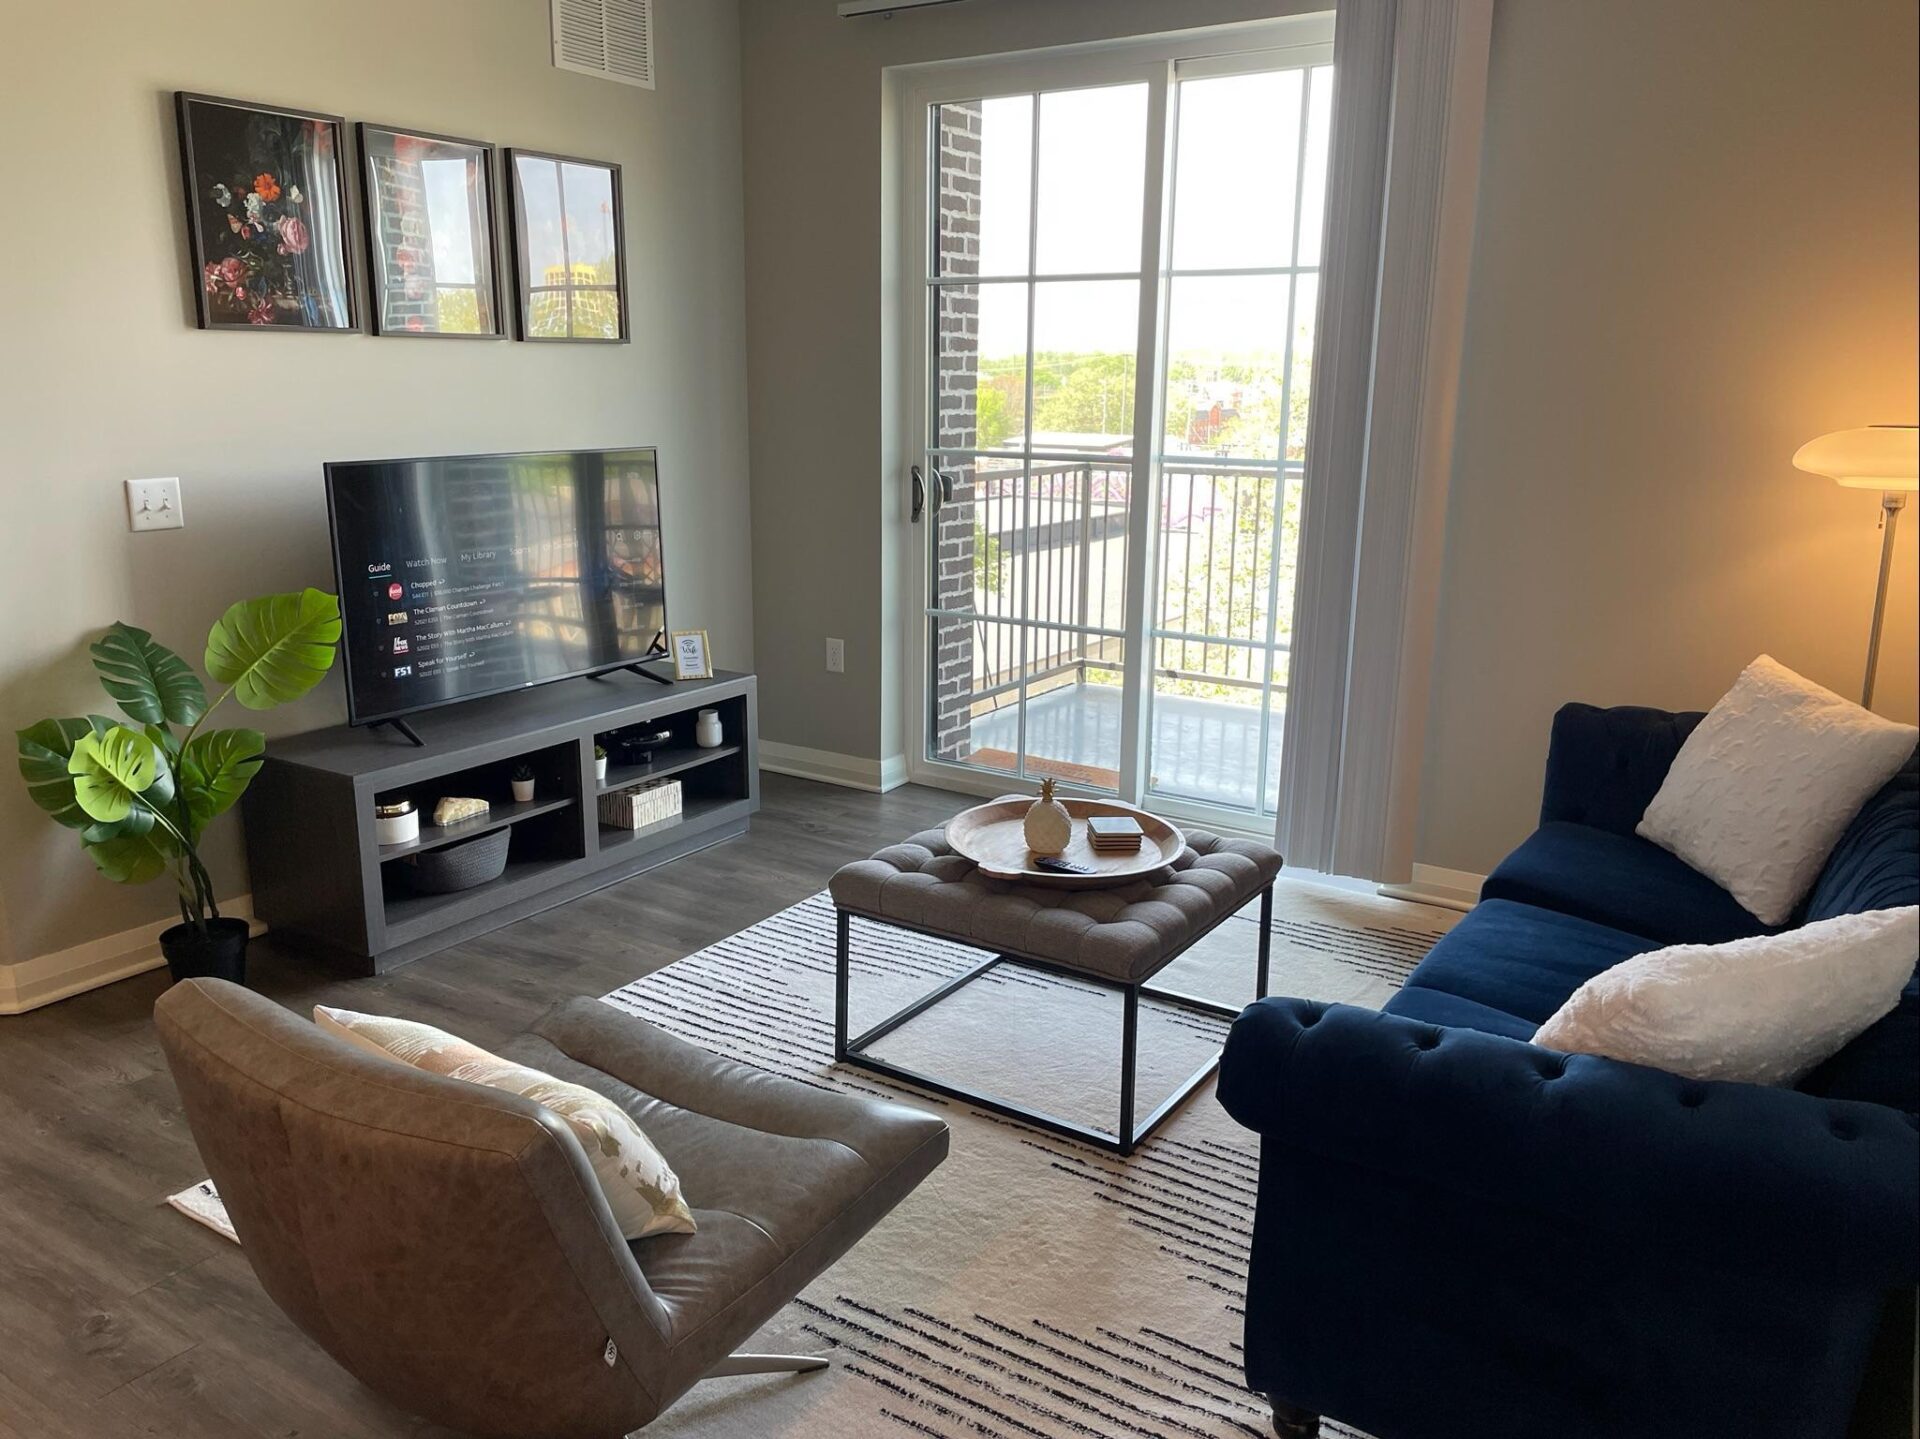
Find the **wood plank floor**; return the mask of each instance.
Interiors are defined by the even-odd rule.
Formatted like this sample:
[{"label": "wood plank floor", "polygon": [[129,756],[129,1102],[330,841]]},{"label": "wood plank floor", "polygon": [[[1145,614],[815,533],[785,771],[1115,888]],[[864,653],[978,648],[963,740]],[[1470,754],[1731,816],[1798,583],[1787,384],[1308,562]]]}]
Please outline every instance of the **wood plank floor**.
[{"label": "wood plank floor", "polygon": [[[165,1207],[163,1198],[204,1176],[149,1017],[167,981],[164,969],[0,1022],[0,1439],[101,1439],[128,1434],[190,1439],[444,1437],[364,1390],[281,1316],[261,1291],[239,1250]],[[406,1016],[442,1026],[491,1048],[519,1030],[559,997],[600,994],[749,925],[820,889],[837,866],[944,819],[969,801],[915,786],[876,796],[768,774],[751,834],[376,978],[350,978],[256,940],[250,961],[252,986],[301,1013],[317,1002]]]}]

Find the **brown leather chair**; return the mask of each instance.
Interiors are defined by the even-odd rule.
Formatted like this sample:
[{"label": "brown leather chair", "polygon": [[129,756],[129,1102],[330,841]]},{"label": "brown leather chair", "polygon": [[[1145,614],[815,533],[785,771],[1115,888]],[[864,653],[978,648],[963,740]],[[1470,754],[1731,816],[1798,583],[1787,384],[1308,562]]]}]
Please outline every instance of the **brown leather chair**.
[{"label": "brown leather chair", "polygon": [[906,1107],[843,1096],[714,1057],[595,1000],[563,1001],[501,1053],[613,1097],[639,1122],[679,1174],[699,1232],[623,1241],[572,1130],[537,1103],[361,1053],[262,997],[222,981],[190,980],[171,988],[156,1005],[157,1026],[201,1153],[263,1288],[294,1322],[358,1379],[393,1402],[440,1425],[505,1439],[610,1439],[646,1425],[703,1376],[823,1367],[825,1360],[734,1355],[735,1348],[854,1244],[946,1156],[949,1135],[942,1121]]}]

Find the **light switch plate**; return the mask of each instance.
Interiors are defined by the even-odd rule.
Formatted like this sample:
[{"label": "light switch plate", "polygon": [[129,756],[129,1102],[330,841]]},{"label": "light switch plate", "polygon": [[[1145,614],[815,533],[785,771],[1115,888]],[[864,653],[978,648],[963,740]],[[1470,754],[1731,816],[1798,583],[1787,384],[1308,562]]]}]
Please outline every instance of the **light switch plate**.
[{"label": "light switch plate", "polygon": [[826,670],[832,673],[843,673],[845,660],[843,640],[838,638],[826,638]]},{"label": "light switch plate", "polygon": [[130,479],[125,482],[129,527],[136,532],[184,527],[180,482],[178,477]]}]

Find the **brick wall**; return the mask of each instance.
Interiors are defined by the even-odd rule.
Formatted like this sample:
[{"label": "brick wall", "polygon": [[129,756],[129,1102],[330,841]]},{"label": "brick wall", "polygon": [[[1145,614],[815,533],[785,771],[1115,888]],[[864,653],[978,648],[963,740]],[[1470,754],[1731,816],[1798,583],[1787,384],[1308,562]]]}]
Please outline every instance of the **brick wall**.
[{"label": "brick wall", "polygon": [[[978,103],[940,106],[937,130],[937,227],[944,274],[958,276],[979,274],[982,118]],[[934,427],[937,447],[968,450],[977,444],[978,288],[938,289],[934,325],[937,358]],[[936,631],[931,640],[933,714],[931,720],[932,755],[939,759],[962,760],[970,753],[969,727],[974,674],[972,625],[954,622]],[[955,483],[953,501],[937,516],[933,561],[934,603],[942,609],[965,611],[974,608],[975,560],[974,468],[970,462],[949,461],[942,466]]]},{"label": "brick wall", "polygon": [[405,329],[431,331],[439,329],[436,293],[433,284],[433,255],[420,157],[403,152],[375,156],[372,163],[379,176],[379,205],[375,234],[380,266],[390,282],[382,297],[381,329]]}]

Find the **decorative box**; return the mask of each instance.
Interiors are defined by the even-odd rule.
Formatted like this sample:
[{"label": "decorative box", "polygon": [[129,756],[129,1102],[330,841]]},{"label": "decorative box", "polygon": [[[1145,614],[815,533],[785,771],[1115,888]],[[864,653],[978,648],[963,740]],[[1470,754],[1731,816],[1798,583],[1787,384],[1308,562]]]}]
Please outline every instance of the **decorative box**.
[{"label": "decorative box", "polygon": [[682,814],[682,790],[679,780],[667,778],[612,791],[599,798],[598,811],[601,823],[612,828],[635,830],[661,823],[677,821]]}]

